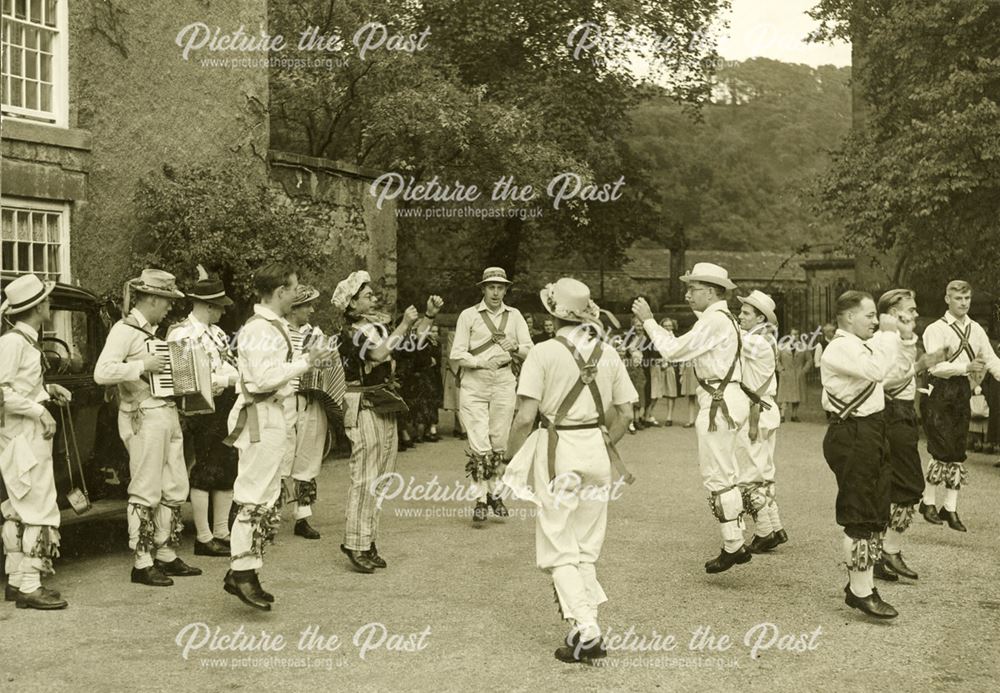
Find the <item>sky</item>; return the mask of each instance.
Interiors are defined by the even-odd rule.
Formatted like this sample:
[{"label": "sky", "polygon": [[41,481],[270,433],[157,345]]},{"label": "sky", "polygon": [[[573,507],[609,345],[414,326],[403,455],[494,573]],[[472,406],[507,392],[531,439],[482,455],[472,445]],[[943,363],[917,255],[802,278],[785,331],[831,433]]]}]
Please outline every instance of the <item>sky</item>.
[{"label": "sky", "polygon": [[732,9],[728,17],[730,27],[719,34],[718,52],[722,58],[730,60],[743,60],[754,57],[767,57],[785,62],[804,63],[813,66],[832,64],[836,66],[847,66],[851,64],[851,51],[849,43],[827,44],[816,44],[804,43],[803,38],[818,25],[805,12],[817,4],[815,0],[730,0]]}]

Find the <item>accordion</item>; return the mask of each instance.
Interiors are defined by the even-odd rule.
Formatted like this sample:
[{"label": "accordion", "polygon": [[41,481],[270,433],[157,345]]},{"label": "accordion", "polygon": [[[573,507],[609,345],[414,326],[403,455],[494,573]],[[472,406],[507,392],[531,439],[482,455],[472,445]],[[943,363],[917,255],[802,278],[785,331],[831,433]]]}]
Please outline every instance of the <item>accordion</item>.
[{"label": "accordion", "polygon": [[204,349],[192,340],[172,341],[150,340],[146,342],[148,353],[167,357],[167,365],[161,373],[150,374],[150,385],[152,396],[160,398],[177,398],[179,410],[187,414],[205,414],[214,412],[215,408],[212,390],[211,367],[210,359]]},{"label": "accordion", "polygon": [[346,382],[343,369],[338,359],[334,359],[333,364],[327,367],[314,367],[305,372],[299,380],[298,390],[299,394],[317,399],[324,409],[328,421],[343,420],[344,416],[343,405],[344,396],[346,392]]}]

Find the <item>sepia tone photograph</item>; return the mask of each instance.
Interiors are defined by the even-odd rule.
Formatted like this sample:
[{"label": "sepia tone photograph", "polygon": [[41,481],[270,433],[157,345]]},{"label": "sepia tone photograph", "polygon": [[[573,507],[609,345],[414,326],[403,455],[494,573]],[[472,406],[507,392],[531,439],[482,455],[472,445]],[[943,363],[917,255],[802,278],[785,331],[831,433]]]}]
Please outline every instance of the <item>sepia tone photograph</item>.
[{"label": "sepia tone photograph", "polygon": [[326,690],[347,691],[992,691],[1000,674],[1000,547],[1000,337],[1000,1],[960,0],[0,0],[0,691]]}]

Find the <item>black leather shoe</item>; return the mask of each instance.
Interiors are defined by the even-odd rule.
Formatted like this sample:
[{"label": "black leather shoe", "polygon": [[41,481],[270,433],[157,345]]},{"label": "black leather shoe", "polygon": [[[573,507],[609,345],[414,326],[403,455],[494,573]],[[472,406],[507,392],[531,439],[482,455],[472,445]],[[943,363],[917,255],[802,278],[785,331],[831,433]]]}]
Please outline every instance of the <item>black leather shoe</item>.
[{"label": "black leather shoe", "polygon": [[68,604],[65,600],[42,587],[40,587],[33,592],[26,594],[19,591],[16,600],[15,606],[19,609],[56,610],[66,608]]},{"label": "black leather shoe", "polygon": [[783,529],[774,532],[776,542],[776,546],[783,544],[788,542],[788,537],[787,532]]},{"label": "black leather shoe", "polygon": [[891,567],[885,564],[884,560],[879,560],[874,563],[873,574],[874,578],[886,581],[895,582],[899,580],[899,576],[893,571]]},{"label": "black leather shoe", "polygon": [[160,587],[172,586],[174,583],[172,579],[168,577],[156,566],[142,568],[133,568],[131,574],[131,583],[142,584],[149,586]]},{"label": "black leather shoe", "polygon": [[386,568],[387,564],[384,559],[380,556],[374,543],[372,543],[369,550],[365,555],[369,562],[377,568]]},{"label": "black leather shoe", "polygon": [[732,553],[728,552],[723,548],[720,553],[719,556],[705,563],[705,569],[707,573],[717,573],[726,571],[734,565],[748,563],[752,557],[751,553],[744,544],[737,552]]},{"label": "black leather shoe", "polygon": [[575,634],[566,645],[561,646],[555,651],[554,656],[560,661],[566,663],[588,663],[595,659],[605,658],[608,655],[602,639],[598,638],[586,643],[579,644],[579,634]]},{"label": "black leather shoe", "polygon": [[770,551],[777,547],[779,543],[776,538],[773,532],[765,536],[755,535],[754,536],[748,547],[751,552],[757,554]]},{"label": "black leather shoe", "polygon": [[856,608],[873,617],[881,619],[889,619],[898,616],[898,612],[888,603],[882,600],[877,590],[873,588],[872,594],[863,598],[857,596],[850,590],[849,585],[845,587],[845,604],[853,608]]},{"label": "black leather shoe", "polygon": [[318,531],[311,527],[306,519],[300,519],[295,522],[294,530],[294,534],[307,539],[316,540],[320,539],[321,535]]},{"label": "black leather shoe", "polygon": [[194,555],[199,556],[203,556],[220,557],[224,556],[228,557],[230,554],[230,548],[217,539],[214,538],[207,542],[201,542],[196,540],[194,546]]},{"label": "black leather shoe", "polygon": [[256,588],[259,595],[264,601],[271,603],[275,601],[274,595],[265,590],[260,583],[259,574],[255,571],[253,571],[252,581],[255,588]]},{"label": "black leather shoe", "polygon": [[198,576],[202,574],[202,570],[196,567],[189,566],[178,557],[170,562],[165,562],[157,560],[154,561],[154,566],[160,570],[164,575],[181,577]]},{"label": "black leather shoe", "polygon": [[375,572],[375,565],[366,557],[365,552],[348,549],[343,545],[340,546],[341,550],[349,559],[355,571],[357,572],[370,574]]},{"label": "black leather shoe", "polygon": [[926,521],[932,524],[939,525],[943,524],[944,522],[940,517],[936,506],[932,504],[928,505],[921,501],[919,504],[919,511]]},{"label": "black leather shoe", "polygon": [[918,579],[918,574],[910,569],[903,560],[901,553],[891,554],[883,552],[882,557],[882,562],[895,573],[900,576],[909,579],[914,580]]},{"label": "black leather shoe", "polygon": [[425,436],[425,442],[437,442],[441,441],[441,437],[436,433]]},{"label": "black leather shoe", "polygon": [[491,494],[487,498],[487,505],[489,510],[499,517],[508,517],[510,513],[499,496],[495,496]]},{"label": "black leather shoe", "polygon": [[[8,583],[5,587],[5,601],[10,602],[16,602],[17,598],[20,593],[19,588],[13,586]],[[53,590],[43,586],[42,590],[56,598],[60,598],[62,594],[57,590]]]},{"label": "black leather shoe", "polygon": [[487,511],[488,507],[485,502],[477,502],[473,515],[473,522],[478,523],[485,522],[487,518]]},{"label": "black leather shoe", "polygon": [[273,595],[269,601],[262,592],[255,571],[237,571],[229,570],[226,574],[224,580],[224,590],[228,593],[232,594],[248,605],[259,610],[270,611]]},{"label": "black leather shoe", "polygon": [[951,511],[943,508],[938,510],[939,517],[946,522],[951,529],[962,532],[967,532],[967,529],[960,519],[956,511]]}]

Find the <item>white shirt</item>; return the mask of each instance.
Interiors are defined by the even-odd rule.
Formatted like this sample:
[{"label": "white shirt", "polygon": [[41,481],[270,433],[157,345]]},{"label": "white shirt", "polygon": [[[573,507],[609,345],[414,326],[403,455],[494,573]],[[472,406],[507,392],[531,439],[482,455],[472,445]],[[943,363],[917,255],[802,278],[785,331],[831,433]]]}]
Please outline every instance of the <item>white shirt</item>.
[{"label": "white shirt", "polygon": [[509,362],[510,356],[495,342],[487,349],[477,355],[471,355],[471,350],[484,343],[490,342],[493,335],[480,313],[488,313],[491,320],[499,329],[505,311],[508,315],[507,323],[503,331],[506,337],[518,345],[518,355],[525,359],[534,345],[527,324],[519,310],[502,303],[497,312],[490,312],[483,300],[478,305],[467,308],[460,314],[456,324],[454,340],[450,356],[451,361],[464,368],[471,369],[481,368],[491,357],[498,355],[506,355]]},{"label": "white shirt", "polygon": [[738,361],[737,346],[738,328],[731,319],[727,302],[720,300],[712,304],[702,313],[695,312],[698,318],[691,330],[679,338],[657,324],[653,318],[643,322],[644,329],[664,359],[671,362],[692,362],[698,377],[705,381],[720,380],[726,375],[735,358],[737,362],[731,381],[739,383],[742,378],[741,365]]},{"label": "white shirt", "polygon": [[[884,346],[887,352],[892,354],[892,364],[883,381],[883,385],[887,398],[908,401],[913,401],[916,393],[915,373],[916,351],[917,340],[916,336],[904,341],[896,331],[881,331],[875,333],[868,343],[871,347],[877,343]],[[905,388],[893,397],[887,392],[897,390],[901,387]]]},{"label": "white shirt", "polygon": [[[963,331],[971,325],[969,343],[976,357],[983,358],[990,373],[1000,381],[1000,362],[985,331],[977,322],[965,315],[961,321],[947,311],[942,319],[934,322],[927,326],[923,334],[924,351],[931,353],[938,351],[945,346],[948,350],[946,356],[950,357],[958,351],[961,341],[950,324],[955,324]],[[967,375],[967,364],[971,361],[963,349],[953,361],[943,361],[928,369],[931,375],[942,378]]]},{"label": "white shirt", "polygon": [[[146,407],[163,406],[166,401],[151,396],[149,383],[141,378],[144,372],[143,358],[149,354],[146,345],[147,341],[155,339],[154,328],[138,308],[133,308],[126,318],[118,321],[110,330],[94,371],[94,381],[100,385],[117,385],[120,408],[127,411],[133,410],[141,403]],[[127,318],[131,319],[140,329],[124,324]]]},{"label": "white shirt", "polygon": [[279,399],[293,394],[291,381],[304,373],[310,366],[303,355],[294,355],[291,361],[287,361],[288,345],[284,328],[278,328],[274,322],[281,326],[282,320],[272,311],[259,303],[254,306],[254,314],[264,319],[249,320],[240,331],[237,344],[238,356],[238,367],[242,383],[239,393],[241,398],[243,388],[252,393],[276,392]]},{"label": "white shirt", "polygon": [[[539,411],[551,421],[567,395],[580,378],[580,370],[569,349],[557,340],[553,339],[538,343],[530,352],[522,367],[517,390],[518,395],[539,400]],[[604,344],[597,365],[597,373],[595,378],[605,409],[638,401],[638,395],[618,354],[610,345]],[[585,387],[562,421],[566,425],[593,423],[598,419],[598,413],[588,387]],[[556,335],[564,337],[574,345],[585,361],[590,358],[598,342],[576,326],[564,326],[557,331]]]},{"label": "white shirt", "polygon": [[[41,403],[50,398],[43,384],[43,374],[41,353],[20,335],[7,331],[0,339],[0,388],[3,394],[3,409],[5,413],[37,419],[41,418],[45,410]],[[38,340],[38,332],[26,323],[18,321],[13,328],[29,336],[36,344]]]},{"label": "white shirt", "polygon": [[216,325],[207,325],[198,320],[193,313],[183,321],[171,327],[167,336],[167,341],[181,341],[187,339],[194,339],[204,350],[210,359],[213,387],[224,389],[235,386],[238,380],[239,374],[236,368],[232,363],[233,358],[229,352],[229,343],[228,338],[224,331]]},{"label": "white shirt", "polygon": [[823,387],[822,404],[824,410],[836,413],[840,410],[828,399],[831,393],[843,402],[851,402],[871,383],[877,383],[874,392],[852,414],[856,417],[864,417],[884,410],[884,394],[882,383],[892,366],[893,355],[884,342],[878,341],[867,344],[852,333],[839,329],[824,351],[821,361],[821,379]]},{"label": "white shirt", "polygon": [[769,378],[770,380],[761,397],[773,399],[777,390],[777,382],[774,376],[776,368],[776,344],[772,338],[759,332],[743,332],[743,383],[748,389],[757,392]]}]

